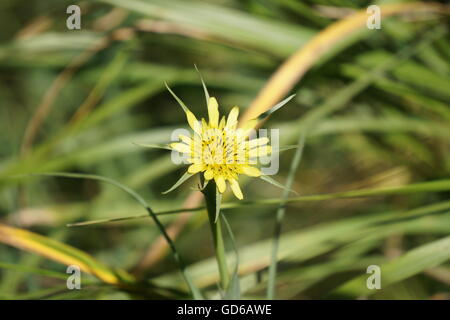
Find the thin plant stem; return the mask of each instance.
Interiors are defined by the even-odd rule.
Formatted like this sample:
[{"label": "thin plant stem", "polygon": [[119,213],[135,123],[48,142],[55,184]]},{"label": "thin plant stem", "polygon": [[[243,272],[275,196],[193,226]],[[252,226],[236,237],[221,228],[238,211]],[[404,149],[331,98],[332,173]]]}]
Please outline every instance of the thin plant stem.
[{"label": "thin plant stem", "polygon": [[[366,189],[354,190],[343,192],[323,194],[311,195],[289,198],[285,199],[281,198],[271,198],[246,201],[222,203],[221,210],[225,210],[243,208],[250,206],[259,206],[278,205],[283,202],[286,204],[293,203],[314,202],[340,199],[359,198],[395,195],[406,195],[424,192],[442,192],[450,190],[450,179],[445,180],[439,180],[412,184],[396,187],[387,187],[375,189]],[[105,223],[119,222],[128,220],[148,218],[148,214],[143,215],[139,215],[116,218],[93,220],[67,224],[68,227],[73,227],[86,226]],[[206,207],[201,206],[192,208],[183,208],[167,211],[153,212],[157,216],[161,215],[176,214],[184,212],[197,212],[204,211]]]},{"label": "thin plant stem", "polygon": [[215,252],[220,278],[220,286],[222,290],[227,290],[230,280],[229,276],[227,263],[226,258],[226,253],[222,230],[221,219],[216,219],[216,207],[217,203],[216,190],[216,184],[211,180],[203,191],[205,198],[207,211],[213,238]]},{"label": "thin plant stem", "polygon": [[302,131],[299,137],[298,144],[288,175],[286,184],[286,188],[283,192],[282,198],[283,200],[278,207],[276,218],[276,222],[274,232],[271,253],[271,263],[269,267],[269,272],[267,292],[267,299],[273,300],[275,296],[275,290],[277,267],[277,260],[282,223],[284,218],[286,206],[287,199],[295,178],[295,174],[297,170],[300,163],[304,147],[305,137],[305,131]]}]

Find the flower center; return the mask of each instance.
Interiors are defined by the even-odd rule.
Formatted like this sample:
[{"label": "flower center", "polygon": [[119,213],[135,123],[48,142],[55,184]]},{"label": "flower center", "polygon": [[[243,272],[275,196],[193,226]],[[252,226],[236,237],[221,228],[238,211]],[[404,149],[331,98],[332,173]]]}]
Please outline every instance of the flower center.
[{"label": "flower center", "polygon": [[[201,145],[199,149],[200,153],[199,155],[196,149],[193,153],[199,156],[201,163],[205,165],[205,169],[211,170],[215,173],[223,175],[227,177],[235,177],[240,172],[239,168],[243,165],[248,163],[248,150],[245,143],[246,139],[234,130],[223,130],[211,128],[203,132],[201,140]],[[196,144],[194,142],[194,150],[196,145],[200,145],[200,143]]]}]

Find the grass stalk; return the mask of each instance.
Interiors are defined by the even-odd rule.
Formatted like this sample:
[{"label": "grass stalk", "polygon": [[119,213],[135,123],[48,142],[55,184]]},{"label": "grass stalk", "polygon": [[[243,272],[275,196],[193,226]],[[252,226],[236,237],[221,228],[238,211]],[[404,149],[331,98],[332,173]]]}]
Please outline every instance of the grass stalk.
[{"label": "grass stalk", "polygon": [[295,178],[295,174],[297,170],[300,163],[304,147],[305,137],[305,131],[302,131],[299,137],[298,144],[288,175],[286,184],[286,188],[283,192],[282,197],[282,201],[279,205],[277,211],[272,245],[271,252],[271,262],[269,268],[268,282],[267,293],[267,299],[272,300],[275,298],[275,288],[276,282],[277,264],[278,260],[277,260],[282,223],[284,218],[286,207],[287,200]]}]

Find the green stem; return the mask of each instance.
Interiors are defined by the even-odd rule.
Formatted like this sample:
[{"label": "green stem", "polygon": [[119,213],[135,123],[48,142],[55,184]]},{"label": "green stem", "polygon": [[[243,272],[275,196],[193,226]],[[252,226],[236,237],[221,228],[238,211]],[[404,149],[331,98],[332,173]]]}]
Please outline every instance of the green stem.
[{"label": "green stem", "polygon": [[205,197],[207,210],[212,233],[214,243],[214,247],[220,276],[220,285],[222,290],[226,290],[228,287],[230,281],[226,259],[226,254],[223,236],[222,232],[221,219],[216,219],[216,207],[217,203],[216,192],[216,184],[212,181],[210,181],[204,190]]},{"label": "green stem", "polygon": [[297,147],[289,172],[286,184],[286,188],[284,191],[282,196],[283,202],[281,202],[278,208],[276,216],[276,221],[273,238],[271,254],[271,262],[269,268],[268,276],[267,299],[272,300],[275,298],[275,291],[277,270],[278,256],[279,245],[281,234],[282,223],[284,219],[285,212],[287,200],[289,193],[294,181],[296,172],[300,163],[302,156],[306,134],[303,130],[299,137]]}]

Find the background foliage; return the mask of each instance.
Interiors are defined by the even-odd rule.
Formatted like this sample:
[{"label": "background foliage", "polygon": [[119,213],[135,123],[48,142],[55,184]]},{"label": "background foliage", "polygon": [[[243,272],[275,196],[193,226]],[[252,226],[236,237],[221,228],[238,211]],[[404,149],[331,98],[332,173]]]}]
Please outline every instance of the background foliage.
[{"label": "background foliage", "polygon": [[[265,127],[280,128],[282,145],[295,144],[299,135],[306,135],[304,151],[297,171],[291,171],[293,187],[301,196],[333,193],[323,198],[304,198],[288,203],[282,224],[275,298],[286,299],[356,298],[385,299],[449,299],[450,274],[450,204],[449,200],[450,144],[450,39],[448,31],[448,6],[430,12],[402,6],[395,16],[383,18],[381,30],[367,30],[364,24],[350,24],[352,32],[340,34],[334,27],[337,22],[372,3],[368,1],[334,0],[222,0],[206,1],[156,0],[116,0],[82,1],[82,30],[66,30],[66,9],[73,1],[4,0],[0,2],[0,242],[0,297],[4,299],[47,298],[77,299],[190,298],[190,294],[164,239],[150,217],[71,228],[65,224],[91,220],[146,215],[144,208],[120,188],[97,180],[28,175],[34,173],[59,171],[99,175],[119,181],[139,193],[155,213],[202,204],[188,183],[168,195],[162,195],[179,177],[185,168],[173,165],[167,152],[140,148],[132,143],[168,143],[172,129],[185,125],[184,116],[163,85],[166,80],[197,116],[206,114],[203,92],[194,64],[199,67],[212,95],[218,97],[221,111],[227,113],[234,105],[255,110],[266,102],[254,99],[272,74],[293,53],[305,47],[325,30],[331,30],[326,54],[309,66],[304,59],[297,63],[306,72],[300,80],[297,68],[286,69],[288,76],[282,76],[271,97],[286,91],[297,97],[270,118]],[[272,237],[276,221],[277,203],[259,200],[282,197],[282,191],[259,180],[247,180],[243,189],[248,202],[245,206],[233,204],[225,212],[233,230],[240,255],[239,267],[241,295],[246,298],[265,298]],[[159,215],[187,267],[186,271],[206,298],[217,298],[218,275],[205,211]],[[64,263],[83,266],[82,290],[67,291]],[[366,291],[366,266],[373,264],[382,266],[382,291]],[[277,181],[286,182],[295,149],[282,153]],[[358,189],[368,190],[360,194],[333,194]],[[409,1],[378,1],[381,5]],[[231,264],[235,258],[229,242]]]}]

